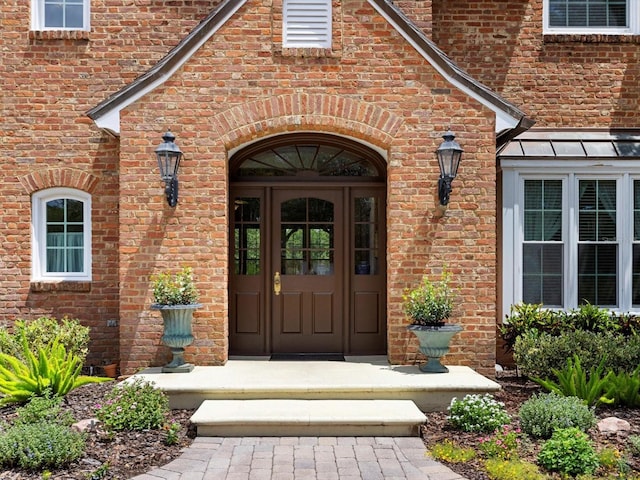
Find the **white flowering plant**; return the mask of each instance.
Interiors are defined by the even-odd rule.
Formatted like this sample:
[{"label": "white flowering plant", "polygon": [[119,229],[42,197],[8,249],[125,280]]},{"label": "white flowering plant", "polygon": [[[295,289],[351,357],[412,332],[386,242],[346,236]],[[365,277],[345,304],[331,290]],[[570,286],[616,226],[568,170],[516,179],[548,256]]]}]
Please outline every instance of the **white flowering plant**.
[{"label": "white flowering plant", "polygon": [[489,394],[480,395],[478,394],[468,394],[460,400],[456,398],[453,398],[448,408],[449,414],[447,418],[450,423],[456,428],[468,432],[491,433],[505,425],[509,424],[511,419],[509,415],[506,411],[504,403],[495,400],[493,396]]},{"label": "white flowering plant", "polygon": [[154,300],[154,304],[167,306],[182,305],[192,305],[197,303],[199,293],[194,283],[192,267],[185,267],[173,275],[168,272],[163,272],[151,277]]}]

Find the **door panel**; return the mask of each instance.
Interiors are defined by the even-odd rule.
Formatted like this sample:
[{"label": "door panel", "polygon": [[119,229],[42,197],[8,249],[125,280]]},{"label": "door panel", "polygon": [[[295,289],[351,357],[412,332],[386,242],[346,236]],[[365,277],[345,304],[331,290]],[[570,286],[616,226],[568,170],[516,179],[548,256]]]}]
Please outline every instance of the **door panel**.
[{"label": "door panel", "polygon": [[234,355],[246,354],[263,355],[269,352],[265,310],[265,270],[264,221],[265,203],[264,188],[231,191],[231,213],[232,225],[230,242],[231,246],[229,292],[229,354]]},{"label": "door panel", "polygon": [[277,259],[273,262],[274,274],[279,273],[281,280],[281,294],[273,293],[272,306],[274,320],[272,327],[272,347],[274,353],[329,352],[344,352],[344,323],[342,317],[342,276],[335,273],[342,271],[343,266],[341,246],[343,241],[343,226],[342,191],[335,189],[312,190],[274,190],[272,206],[272,258]]},{"label": "door panel", "polygon": [[384,193],[382,189],[353,188],[350,192],[351,219],[349,228],[351,237],[350,244],[350,295],[351,303],[350,308],[349,351],[353,354],[375,354],[386,353],[386,281],[384,267],[386,260]]},{"label": "door panel", "polygon": [[[241,186],[232,188],[230,276],[229,285],[229,355],[268,355],[272,353],[311,353],[386,354],[385,193],[382,187],[339,186],[325,187],[315,184],[305,189],[297,187]],[[277,296],[274,289],[274,274],[280,273],[280,292]]]}]

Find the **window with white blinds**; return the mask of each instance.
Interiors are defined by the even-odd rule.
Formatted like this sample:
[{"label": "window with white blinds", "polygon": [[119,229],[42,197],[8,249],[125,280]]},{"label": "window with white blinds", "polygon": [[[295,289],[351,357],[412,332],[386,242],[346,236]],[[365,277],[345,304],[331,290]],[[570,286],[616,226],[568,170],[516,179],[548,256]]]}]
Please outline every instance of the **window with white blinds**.
[{"label": "window with white blinds", "polygon": [[90,0],[31,0],[32,14],[32,23],[31,28],[38,31],[49,30],[76,30],[89,31],[89,14]]},{"label": "window with white blinds", "polygon": [[518,283],[512,303],[522,302],[543,305],[548,307],[570,309],[587,302],[605,308],[628,310],[640,308],[640,180],[629,175],[612,175],[604,177],[570,174],[546,178],[534,174],[520,177],[520,191],[513,206],[505,203],[506,210],[520,210],[520,221],[512,233],[514,258],[504,260],[505,273]]},{"label": "window with white blinds", "polygon": [[640,0],[544,0],[545,22],[545,33],[590,33],[613,34],[638,33],[638,17]]},{"label": "window with white blinds", "polygon": [[35,193],[32,198],[32,280],[78,280],[87,281],[91,280],[91,197],[87,193],[72,189],[60,188],[52,188]]},{"label": "window with white blinds", "polygon": [[332,32],[331,15],[331,4],[330,0],[283,0],[283,47],[288,48],[331,48],[331,36]]}]

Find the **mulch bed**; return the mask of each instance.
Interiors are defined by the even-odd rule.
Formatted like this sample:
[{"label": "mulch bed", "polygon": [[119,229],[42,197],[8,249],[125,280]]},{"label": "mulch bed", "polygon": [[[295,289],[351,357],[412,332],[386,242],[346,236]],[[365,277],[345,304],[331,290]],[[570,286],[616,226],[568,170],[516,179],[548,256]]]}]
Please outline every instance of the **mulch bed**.
[{"label": "mulch bed", "polygon": [[[165,465],[180,456],[184,448],[190,445],[196,434],[188,421],[194,410],[172,410],[171,419],[181,424],[178,443],[170,446],[165,445],[166,432],[162,430],[138,432],[120,432],[110,436],[96,427],[89,432],[85,457],[64,469],[52,472],[51,478],[70,480],[128,479],[157,467]],[[427,447],[448,438],[454,438],[461,446],[476,447],[481,435],[454,431],[446,421],[447,412],[427,413],[428,421],[422,429],[423,438]],[[87,385],[73,391],[66,397],[64,404],[78,420],[94,417],[96,405],[100,403],[106,392],[114,386],[110,383]],[[541,390],[536,384],[509,374],[504,374],[496,380],[504,387],[495,397],[504,403],[508,412],[515,418],[521,404],[534,393]],[[601,408],[597,412],[599,418],[614,416],[627,420],[632,426],[632,431],[624,435],[604,436],[594,431],[590,433],[599,448],[606,445],[624,450],[628,434],[640,435],[640,409],[615,409]],[[450,468],[471,480],[489,480],[482,470],[482,458],[477,458],[467,463],[449,464]],[[11,470],[0,472],[0,480],[39,480],[43,478],[41,472],[29,472]],[[10,420],[15,408],[0,409],[0,418]],[[535,461],[536,445],[524,455],[525,459]],[[637,461],[632,467],[640,473],[640,466]]]},{"label": "mulch bed", "polygon": [[[544,391],[538,385],[508,371],[501,374],[496,380],[502,385],[502,390],[495,395],[496,399],[504,403],[506,409],[513,419],[513,427],[519,427],[517,417],[520,406],[533,394]],[[448,423],[446,412],[427,413],[427,423],[422,429],[422,435],[427,448],[446,439],[454,438],[456,443],[462,447],[477,448],[480,438],[488,435],[473,433],[468,433],[453,429]],[[599,407],[596,411],[596,416],[600,419],[613,416],[628,421],[631,425],[631,431],[620,434],[608,435],[600,434],[595,426],[589,433],[597,449],[607,446],[624,451],[627,445],[627,439],[629,435],[640,435],[640,409]],[[466,463],[447,463],[449,468],[471,480],[489,480],[488,476],[484,473],[482,464],[484,460],[480,455]],[[521,453],[521,458],[535,463],[541,442],[532,442],[525,451]],[[636,474],[640,474],[640,463],[637,458],[631,459],[631,466]]]}]

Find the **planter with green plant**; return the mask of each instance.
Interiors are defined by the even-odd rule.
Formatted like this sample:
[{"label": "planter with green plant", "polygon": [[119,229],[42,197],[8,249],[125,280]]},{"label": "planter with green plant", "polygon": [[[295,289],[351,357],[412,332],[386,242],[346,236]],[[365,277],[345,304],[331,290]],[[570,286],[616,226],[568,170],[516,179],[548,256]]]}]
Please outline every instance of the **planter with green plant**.
[{"label": "planter with green plant", "polygon": [[176,373],[191,372],[195,366],[184,361],[184,348],[192,343],[194,339],[192,331],[193,312],[203,305],[197,303],[198,293],[193,280],[193,273],[191,268],[185,267],[175,274],[165,272],[152,276],[154,302],[151,306],[152,309],[160,311],[163,319],[164,331],[161,339],[162,343],[170,347],[173,357],[172,361],[163,367],[162,371],[166,373]]},{"label": "planter with green plant", "polygon": [[427,363],[419,367],[420,371],[427,373],[445,373],[449,370],[440,362],[440,358],[448,353],[450,342],[454,335],[463,330],[460,325],[446,323],[452,312],[454,295],[449,285],[450,273],[445,270],[438,281],[433,282],[425,275],[420,285],[413,289],[407,290],[403,296],[403,310],[412,323],[406,328],[417,336],[420,345],[419,349],[428,359]]}]

